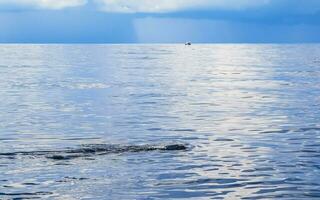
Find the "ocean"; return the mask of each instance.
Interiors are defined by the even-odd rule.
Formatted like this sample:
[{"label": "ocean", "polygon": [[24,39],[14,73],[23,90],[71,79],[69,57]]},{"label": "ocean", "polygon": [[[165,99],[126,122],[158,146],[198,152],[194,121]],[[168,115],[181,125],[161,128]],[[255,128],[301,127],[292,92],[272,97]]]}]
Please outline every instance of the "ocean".
[{"label": "ocean", "polygon": [[151,44],[137,45],[133,44],[111,45],[75,44],[65,45],[1,44],[0,50],[0,199],[116,199],[135,199],[139,200],[166,199],[320,199],[320,44],[197,44],[189,46],[182,44]]}]

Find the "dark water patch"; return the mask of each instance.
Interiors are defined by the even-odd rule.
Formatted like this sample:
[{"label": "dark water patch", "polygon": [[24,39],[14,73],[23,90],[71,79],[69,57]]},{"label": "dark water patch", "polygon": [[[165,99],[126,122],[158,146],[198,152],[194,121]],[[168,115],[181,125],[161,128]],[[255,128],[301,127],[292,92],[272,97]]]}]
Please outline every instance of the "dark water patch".
[{"label": "dark water patch", "polygon": [[320,144],[307,144],[303,146],[311,148],[315,147],[319,147],[320,145]]},{"label": "dark water patch", "polygon": [[308,192],[304,195],[307,197],[318,198],[320,198],[320,192],[319,191],[316,191],[312,192]]},{"label": "dark water patch", "polygon": [[14,138],[0,138],[0,141],[13,141],[17,139]]},{"label": "dark water patch", "polygon": [[137,98],[147,98],[145,97],[150,98],[156,98],[167,97],[163,94],[155,93],[150,92],[152,93],[135,94],[131,94],[129,95]]},{"label": "dark water patch", "polygon": [[[320,152],[320,150],[303,149],[297,149],[299,150],[290,150],[280,151],[281,153],[288,154],[292,153],[297,154],[305,153],[307,154],[311,154],[312,156],[316,156],[313,154],[319,154]],[[307,155],[300,155],[303,156],[309,156]]]},{"label": "dark water patch", "polygon": [[285,194],[264,194],[256,196],[244,197],[241,199],[248,200],[252,200],[269,199],[281,199],[294,200],[294,199],[298,200],[302,199],[306,199],[307,196],[305,195],[300,194],[296,193],[296,191],[289,191]]},{"label": "dark water patch", "polygon": [[151,49],[152,51],[152,55],[167,55],[172,54],[172,51],[164,49],[153,48]]},{"label": "dark water patch", "polygon": [[137,105],[154,105],[159,103],[155,101],[144,101],[142,102],[138,102]]},{"label": "dark water patch", "polygon": [[60,140],[72,141],[87,140],[98,140],[102,138],[96,137],[76,137],[72,138],[64,138]]},{"label": "dark water patch", "polygon": [[220,169],[218,168],[211,168],[207,169],[205,169],[203,170],[207,172],[214,171],[218,171]]},{"label": "dark water patch", "polygon": [[141,57],[136,57],[132,59],[137,60],[154,60],[159,58],[147,56],[143,56]]},{"label": "dark water patch", "polygon": [[[194,102],[196,103],[192,103],[189,105],[202,106],[220,106],[218,104],[205,102]],[[206,115],[207,117],[211,115]]]},{"label": "dark water patch", "polygon": [[188,181],[184,183],[187,184],[206,184],[210,183],[219,184],[225,184],[236,183],[241,181],[245,181],[248,179],[241,179],[225,178],[219,178],[215,179],[200,179],[192,181]]},{"label": "dark water patch", "polygon": [[291,130],[285,129],[278,129],[280,130],[276,130],[264,131],[259,132],[263,134],[280,133],[287,133]]},{"label": "dark water patch", "polygon": [[297,132],[301,132],[314,131],[320,131],[320,127],[308,127],[304,128],[301,128],[295,131]]},{"label": "dark water patch", "polygon": [[63,179],[55,181],[58,183],[62,183],[74,181],[80,181],[89,180],[89,178],[79,177],[81,178],[66,176],[67,177],[63,177]]},{"label": "dark water patch", "polygon": [[258,167],[260,168],[255,168],[255,171],[259,172],[260,171],[274,171],[275,169],[271,167]]},{"label": "dark water patch", "polygon": [[227,138],[226,138],[218,138],[213,141],[227,142],[230,141],[230,142],[235,140]]},{"label": "dark water patch", "polygon": [[30,186],[41,185],[38,183],[26,182],[27,183],[22,183],[22,185]]},{"label": "dark water patch", "polygon": [[213,190],[227,190],[236,188],[240,188],[245,186],[245,183],[234,183],[230,184],[212,184],[196,185],[192,187],[193,189],[198,190],[204,190],[208,189]]},{"label": "dark water patch", "polygon": [[7,65],[0,65],[0,69],[3,68],[9,68],[9,66]]},{"label": "dark water patch", "polygon": [[71,163],[63,162],[57,162],[53,165],[60,166],[66,166],[73,165]]},{"label": "dark water patch", "polygon": [[256,194],[272,193],[282,191],[294,191],[298,189],[297,187],[284,187],[282,188],[278,188],[266,189],[262,189],[255,193]]},{"label": "dark water patch", "polygon": [[[165,180],[180,179],[185,178],[192,177],[196,175],[196,173],[166,173],[158,175],[158,177],[156,177],[160,180]],[[162,183],[161,183],[157,185],[162,185]]]},{"label": "dark water patch", "polygon": [[85,157],[97,155],[114,154],[118,153],[133,152],[137,152],[160,151],[173,151],[186,150],[187,146],[183,144],[159,145],[121,145],[99,144],[88,144],[86,145],[81,145],[80,148],[51,151],[22,151],[16,152],[0,153],[0,156],[8,157],[23,156],[43,156],[49,159],[58,160],[67,160],[81,157]]},{"label": "dark water patch", "polygon": [[241,177],[249,178],[264,177],[272,177],[272,174],[260,173],[262,174],[253,174],[241,175]]},{"label": "dark water patch", "polygon": [[146,130],[151,131],[160,131],[164,129],[160,128],[149,128]]},{"label": "dark water patch", "polygon": [[199,169],[197,168],[201,169],[209,167],[211,167],[213,166],[208,164],[204,164],[202,165],[187,165],[179,167],[178,167],[174,170],[184,170]]},{"label": "dark water patch", "polygon": [[73,155],[52,155],[46,156],[46,158],[56,160],[67,160],[81,157],[90,156],[92,155],[79,154],[75,154]]},{"label": "dark water patch", "polygon": [[31,192],[15,193],[8,193],[0,192],[0,196],[33,196],[46,195],[50,195],[54,193],[51,192],[37,192],[31,193]]},{"label": "dark water patch", "polygon": [[170,131],[177,132],[196,132],[196,130],[194,129],[170,129]]},{"label": "dark water patch", "polygon": [[191,140],[191,141],[195,140],[199,140],[201,138],[197,137],[182,137],[183,140]]},{"label": "dark water patch", "polygon": [[141,52],[133,51],[129,51],[125,53],[129,55],[134,55],[141,54]]},{"label": "dark water patch", "polygon": [[176,199],[174,198],[183,199],[187,199],[198,198],[209,197],[217,199],[218,196],[223,196],[233,191],[224,191],[220,192],[208,191],[198,191],[192,190],[194,191],[188,190],[190,191],[182,190],[170,190],[166,191],[166,194],[161,195],[157,196],[157,197],[165,199]]},{"label": "dark water patch", "polygon": [[[305,137],[296,137],[294,138],[287,138],[288,141],[300,141],[309,140],[309,138]],[[299,142],[295,144],[299,144],[302,142]]]}]

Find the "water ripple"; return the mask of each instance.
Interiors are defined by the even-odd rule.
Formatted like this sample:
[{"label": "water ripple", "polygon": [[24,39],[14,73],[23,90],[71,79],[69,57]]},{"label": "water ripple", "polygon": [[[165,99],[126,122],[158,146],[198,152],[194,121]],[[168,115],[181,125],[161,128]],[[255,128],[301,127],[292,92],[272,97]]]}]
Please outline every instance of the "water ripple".
[{"label": "water ripple", "polygon": [[319,66],[320,44],[210,44],[193,45],[187,48],[183,45],[53,45],[27,45],[13,44],[0,46],[0,199],[289,199],[319,199],[320,148],[320,97]]}]

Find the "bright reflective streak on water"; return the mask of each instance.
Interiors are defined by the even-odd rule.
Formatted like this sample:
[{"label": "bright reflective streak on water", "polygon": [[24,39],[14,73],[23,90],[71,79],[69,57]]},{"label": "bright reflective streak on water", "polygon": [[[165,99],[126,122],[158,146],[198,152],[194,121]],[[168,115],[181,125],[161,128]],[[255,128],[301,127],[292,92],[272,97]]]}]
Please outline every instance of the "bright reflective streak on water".
[{"label": "bright reflective streak on water", "polygon": [[19,151],[61,151],[85,144],[156,145],[181,143],[190,146],[187,151],[161,151],[129,152],[55,160],[43,156],[23,155],[0,156],[0,199],[26,198],[61,199],[232,199],[320,199],[320,45],[230,45],[193,45],[187,47],[183,45],[0,45],[0,153],[11,153]]}]

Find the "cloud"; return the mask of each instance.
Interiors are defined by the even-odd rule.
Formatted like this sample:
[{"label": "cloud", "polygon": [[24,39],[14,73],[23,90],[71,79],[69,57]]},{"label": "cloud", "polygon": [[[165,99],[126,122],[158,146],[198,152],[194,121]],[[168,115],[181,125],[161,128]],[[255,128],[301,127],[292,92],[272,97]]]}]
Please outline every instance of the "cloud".
[{"label": "cloud", "polygon": [[102,10],[109,12],[134,13],[158,13],[173,12],[183,10],[209,9],[241,10],[249,8],[262,6],[267,4],[272,0],[257,0],[259,1],[251,0],[95,0],[101,6]]},{"label": "cloud", "polygon": [[85,5],[87,2],[87,0],[0,0],[0,8],[23,8],[28,7],[26,8],[46,9],[50,9],[57,10],[69,7],[73,7]]},{"label": "cloud", "polygon": [[266,17],[273,15],[292,14],[314,14],[320,11],[320,0],[310,0],[302,2],[302,0],[0,0],[0,10],[19,10],[42,9],[60,10],[65,8],[82,6],[87,8],[94,7],[101,11],[112,13],[133,13],[156,14],[170,14],[182,12],[190,12],[197,13],[201,15],[216,15],[222,12],[235,13],[241,13],[245,16],[253,13],[253,15],[262,15]]}]

